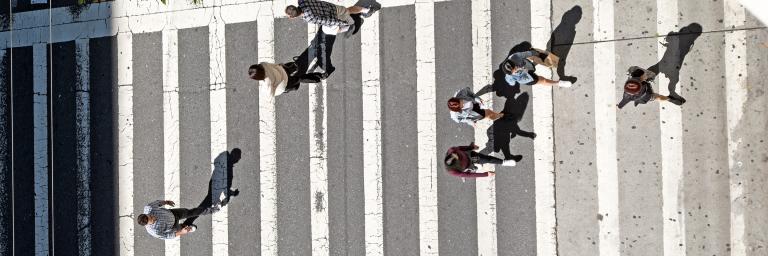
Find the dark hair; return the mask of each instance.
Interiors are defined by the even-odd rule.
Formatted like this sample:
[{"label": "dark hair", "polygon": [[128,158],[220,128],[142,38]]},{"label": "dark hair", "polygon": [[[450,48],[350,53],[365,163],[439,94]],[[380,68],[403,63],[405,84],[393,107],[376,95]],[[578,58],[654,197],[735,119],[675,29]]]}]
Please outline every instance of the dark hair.
[{"label": "dark hair", "polygon": [[248,73],[250,78],[256,80],[264,80],[265,78],[265,71],[263,67],[259,64],[254,64],[249,67],[249,69]]},{"label": "dark hair", "polygon": [[290,17],[292,18],[297,16],[302,13],[301,9],[293,5],[288,5],[285,9],[285,13]]},{"label": "dark hair", "polygon": [[[454,112],[460,112],[461,110],[461,103],[460,99],[453,97],[454,98],[450,98],[447,103],[449,109]],[[455,103],[459,105],[457,106],[459,107],[451,106],[451,103]]]},{"label": "dark hair", "polygon": [[141,214],[137,216],[137,221],[139,225],[144,226],[148,223],[149,219],[149,216],[145,214]]}]

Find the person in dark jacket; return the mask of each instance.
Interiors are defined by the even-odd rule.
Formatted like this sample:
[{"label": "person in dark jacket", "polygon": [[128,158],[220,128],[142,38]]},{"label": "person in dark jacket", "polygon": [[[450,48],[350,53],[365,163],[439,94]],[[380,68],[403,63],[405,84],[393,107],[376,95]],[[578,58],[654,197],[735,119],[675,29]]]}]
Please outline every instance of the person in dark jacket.
[{"label": "person in dark jacket", "polygon": [[631,66],[628,71],[629,77],[624,86],[624,91],[622,100],[617,105],[619,109],[623,108],[629,101],[634,102],[634,105],[644,104],[654,100],[667,101],[677,105],[682,105],[685,101],[684,99],[672,96],[673,95],[668,96],[660,95],[654,92],[651,84],[656,75],[654,72],[635,66]]},{"label": "person in dark jacket", "polygon": [[473,143],[469,144],[471,145],[465,146],[452,147],[447,152],[444,161],[447,170],[449,174],[460,177],[467,177],[472,178],[481,177],[494,176],[496,172],[486,172],[478,173],[476,164],[493,164],[507,166],[515,166],[516,162],[520,160],[520,158],[516,159],[504,160],[473,151],[479,148]]}]

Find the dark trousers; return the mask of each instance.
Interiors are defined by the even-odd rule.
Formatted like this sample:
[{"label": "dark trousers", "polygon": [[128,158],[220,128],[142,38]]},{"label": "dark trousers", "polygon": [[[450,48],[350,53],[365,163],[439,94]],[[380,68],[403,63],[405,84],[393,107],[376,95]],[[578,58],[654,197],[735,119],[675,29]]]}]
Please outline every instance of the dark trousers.
[{"label": "dark trousers", "polygon": [[498,164],[503,164],[503,160],[492,156],[490,156],[472,151],[471,153],[470,151],[470,156],[472,159],[474,163],[481,164],[487,164],[487,163],[499,165]]},{"label": "dark trousers", "polygon": [[169,210],[173,213],[173,214],[176,220],[176,224],[178,224],[180,220],[184,219],[193,218],[199,216],[204,213],[206,209],[204,208],[199,207],[197,208],[188,209],[186,208],[174,208]]}]

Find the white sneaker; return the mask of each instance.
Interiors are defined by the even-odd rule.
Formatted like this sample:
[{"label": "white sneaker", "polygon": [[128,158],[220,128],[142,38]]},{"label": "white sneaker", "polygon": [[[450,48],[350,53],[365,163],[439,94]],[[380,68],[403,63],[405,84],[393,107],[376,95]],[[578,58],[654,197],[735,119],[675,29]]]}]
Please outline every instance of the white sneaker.
[{"label": "white sneaker", "polygon": [[572,86],[572,83],[569,81],[559,81],[558,84],[559,87],[562,87],[567,88]]},{"label": "white sneaker", "polygon": [[502,164],[502,166],[507,166],[511,167],[516,166],[516,161],[514,160],[504,160]]}]

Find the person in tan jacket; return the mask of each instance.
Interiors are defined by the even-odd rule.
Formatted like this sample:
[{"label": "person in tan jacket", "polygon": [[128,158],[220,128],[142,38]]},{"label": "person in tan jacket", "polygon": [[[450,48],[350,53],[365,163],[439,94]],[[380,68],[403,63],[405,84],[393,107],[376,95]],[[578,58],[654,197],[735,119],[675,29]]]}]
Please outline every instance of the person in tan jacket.
[{"label": "person in tan jacket", "polygon": [[310,73],[302,73],[298,72],[298,67],[295,62],[289,62],[281,64],[262,62],[262,63],[251,65],[248,72],[250,78],[259,81],[266,80],[270,90],[270,95],[275,96],[298,89],[301,83],[317,83],[326,78],[324,74],[316,72]]}]

